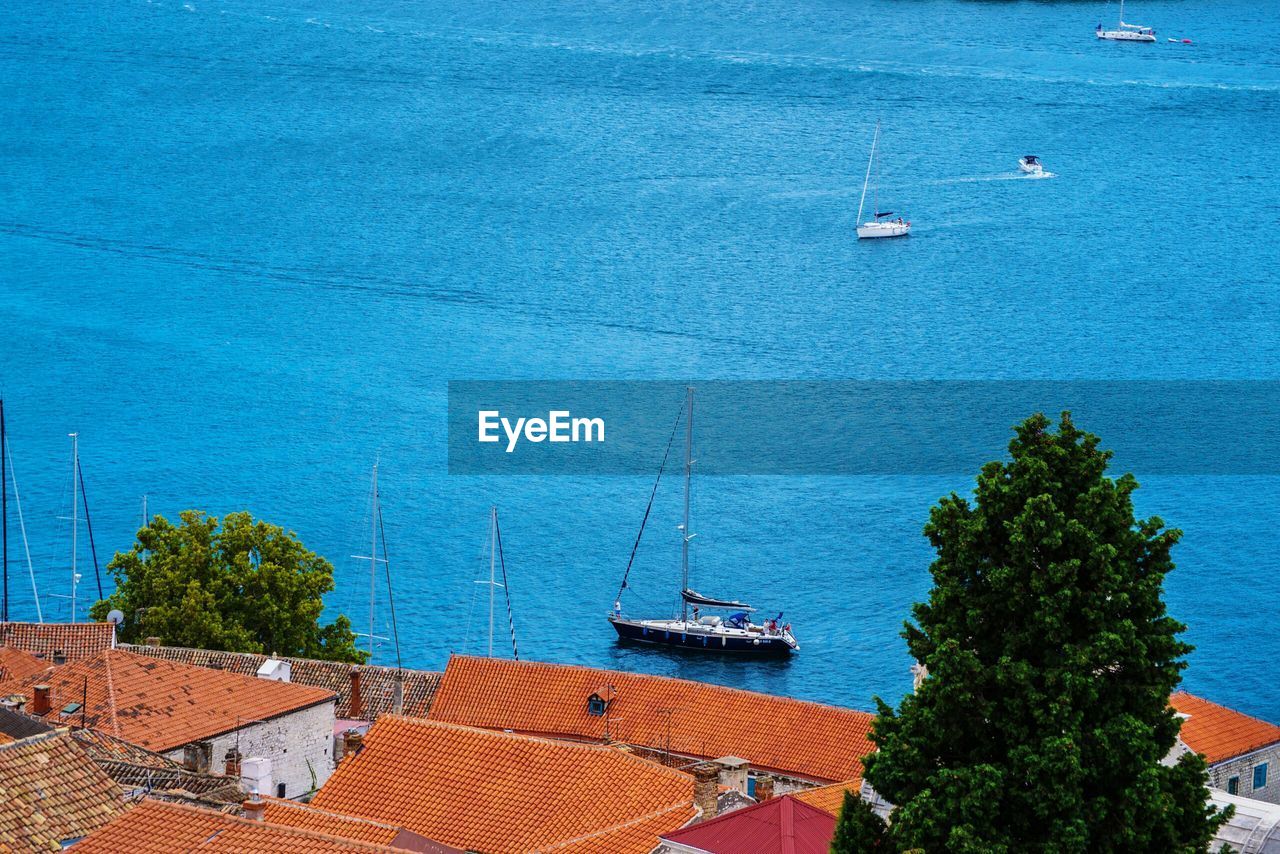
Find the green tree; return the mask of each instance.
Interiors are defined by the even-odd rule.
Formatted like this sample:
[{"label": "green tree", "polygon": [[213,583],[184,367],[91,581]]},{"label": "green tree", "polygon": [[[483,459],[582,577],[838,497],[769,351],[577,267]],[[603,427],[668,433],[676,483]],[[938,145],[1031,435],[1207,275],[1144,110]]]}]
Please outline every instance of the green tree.
[{"label": "green tree", "polygon": [[1180,722],[1167,704],[1191,647],[1177,638],[1185,627],[1168,615],[1161,595],[1179,530],[1165,530],[1161,519],[1135,520],[1131,498],[1138,485],[1129,473],[1115,480],[1104,475],[1111,455],[1063,414],[1055,434],[1049,420],[1039,413],[1016,427],[1008,462],[988,462],[978,477],[973,503],[953,493],[934,506],[924,532],[936,550],[929,602],[916,604],[904,634],[911,654],[928,667],[928,679],[894,711],[881,700],[871,736],[880,749],[866,760],[866,779],[895,806],[889,830],[895,847],[938,852],[1203,852],[1226,815],[1208,806],[1204,760],[1188,754],[1170,768],[1160,762],[1174,745]]},{"label": "green tree", "polygon": [[830,847],[831,854],[867,854],[867,852],[889,852],[886,836],[887,827],[883,819],[872,810],[871,805],[847,789],[846,791]]},{"label": "green tree", "polygon": [[367,653],[357,649],[349,620],[341,614],[330,624],[321,626],[322,596],[334,588],[332,564],[304,547],[294,534],[243,513],[230,513],[221,521],[198,511],[184,511],[178,526],[157,515],[137,535],[137,541],[129,552],[118,552],[107,567],[118,587],[110,597],[94,604],[90,616],[101,621],[111,609],[119,609],[126,617],[118,633],[123,642],[137,642],[155,635],[168,644],[207,649],[264,653],[344,661],[365,661]]}]

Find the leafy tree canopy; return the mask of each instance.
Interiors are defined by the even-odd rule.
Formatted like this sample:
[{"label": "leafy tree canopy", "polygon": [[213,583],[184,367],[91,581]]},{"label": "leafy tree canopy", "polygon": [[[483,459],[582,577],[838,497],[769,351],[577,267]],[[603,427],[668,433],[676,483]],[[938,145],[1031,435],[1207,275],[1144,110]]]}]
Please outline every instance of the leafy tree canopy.
[{"label": "leafy tree canopy", "polygon": [[1161,519],[1135,520],[1131,498],[1138,484],[1130,474],[1113,480],[1104,475],[1111,455],[1063,414],[1057,432],[1042,414],[1017,425],[1008,462],[990,462],[980,471],[973,502],[953,493],[933,507],[925,532],[936,551],[929,600],[915,605],[904,633],[911,655],[927,666],[929,677],[894,710],[881,701],[871,736],[880,749],[866,760],[866,779],[895,806],[889,830],[895,848],[934,852],[1203,852],[1225,816],[1207,804],[1205,762],[1188,754],[1171,767],[1160,764],[1174,744],[1180,723],[1167,704],[1191,648],[1177,637],[1186,628],[1166,613],[1162,587],[1180,531],[1165,528]]},{"label": "leafy tree canopy", "polygon": [[356,662],[366,660],[367,653],[357,649],[349,620],[341,615],[331,623],[321,626],[322,596],[334,588],[332,564],[304,547],[294,534],[241,512],[228,514],[221,521],[198,511],[184,511],[178,526],[157,515],[141,530],[131,551],[117,553],[107,567],[118,587],[110,597],[94,604],[90,616],[101,621],[111,609],[119,609],[126,617],[119,629],[120,640],[137,643],[150,636],[158,636],[167,644],[206,649],[262,653]]},{"label": "leafy tree canopy", "polygon": [[873,854],[873,852],[886,852],[890,850],[887,838],[887,828],[883,819],[873,811],[871,805],[850,791],[846,789],[830,848],[830,854]]}]

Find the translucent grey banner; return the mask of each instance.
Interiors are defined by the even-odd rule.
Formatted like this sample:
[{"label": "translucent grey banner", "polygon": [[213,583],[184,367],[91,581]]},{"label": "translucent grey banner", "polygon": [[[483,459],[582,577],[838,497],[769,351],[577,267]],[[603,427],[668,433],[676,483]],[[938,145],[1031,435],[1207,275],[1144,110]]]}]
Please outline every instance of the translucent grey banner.
[{"label": "translucent grey banner", "polygon": [[[699,475],[975,474],[984,462],[1005,457],[1012,426],[1037,411],[1056,420],[1067,409],[1080,427],[1100,436],[1103,446],[1114,451],[1112,471],[1157,474],[1280,474],[1280,381],[450,381],[448,391],[448,461],[450,473],[463,475],[650,475],[658,469],[679,418],[683,419],[687,387],[693,387],[693,448]],[[683,464],[685,422],[680,420],[668,465]]]}]

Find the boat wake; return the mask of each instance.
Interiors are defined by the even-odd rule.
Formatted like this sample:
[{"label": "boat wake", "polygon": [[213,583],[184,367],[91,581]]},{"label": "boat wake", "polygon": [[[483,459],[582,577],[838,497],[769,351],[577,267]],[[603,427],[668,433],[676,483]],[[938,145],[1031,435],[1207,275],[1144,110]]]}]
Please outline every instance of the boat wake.
[{"label": "boat wake", "polygon": [[1053,178],[1057,177],[1056,173],[1047,172],[1030,174],[1016,173],[1002,173],[989,175],[946,178],[920,182],[916,182],[914,186],[934,186],[1002,181],[1035,180]]}]

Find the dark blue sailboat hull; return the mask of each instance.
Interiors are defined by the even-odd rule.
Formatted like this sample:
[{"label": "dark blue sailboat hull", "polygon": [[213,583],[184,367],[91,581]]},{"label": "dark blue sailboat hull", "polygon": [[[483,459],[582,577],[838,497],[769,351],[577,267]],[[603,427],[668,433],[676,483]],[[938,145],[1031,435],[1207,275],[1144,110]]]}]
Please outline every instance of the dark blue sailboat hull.
[{"label": "dark blue sailboat hull", "polygon": [[611,617],[610,621],[622,641],[646,644],[696,652],[721,653],[760,656],[789,656],[793,651],[792,646],[779,636],[746,637],[716,636],[705,633],[670,631],[650,628],[637,621]]}]

